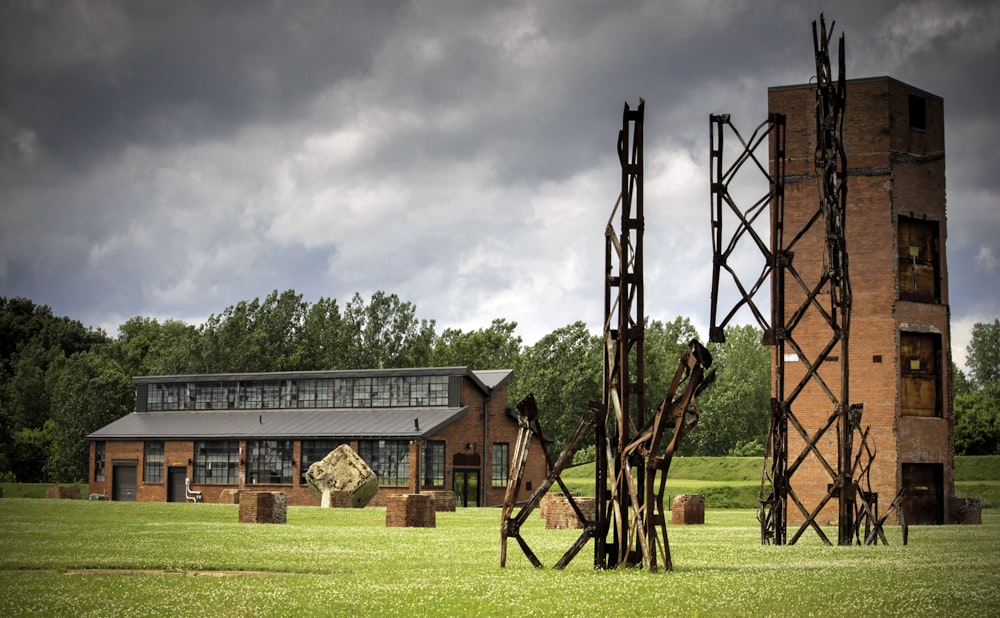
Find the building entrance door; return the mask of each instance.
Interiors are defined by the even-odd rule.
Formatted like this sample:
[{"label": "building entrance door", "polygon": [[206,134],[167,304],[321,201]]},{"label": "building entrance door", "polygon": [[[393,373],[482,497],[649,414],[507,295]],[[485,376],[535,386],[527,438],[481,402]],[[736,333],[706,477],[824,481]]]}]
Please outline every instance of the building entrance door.
[{"label": "building entrance door", "polygon": [[185,480],[187,476],[187,469],[183,466],[173,466],[168,468],[167,493],[166,498],[167,502],[186,502],[185,487]]},{"label": "building entrance door", "polygon": [[944,524],[943,475],[943,464],[902,463],[902,484],[907,492],[907,497],[904,503],[904,522],[909,525]]},{"label": "building entrance door", "polygon": [[112,500],[117,501],[135,501],[137,488],[137,465],[113,465],[112,470],[113,477]]},{"label": "building entrance door", "polygon": [[453,490],[456,494],[458,506],[467,507],[474,507],[479,506],[478,502],[479,486],[479,469],[455,469],[453,472]]}]

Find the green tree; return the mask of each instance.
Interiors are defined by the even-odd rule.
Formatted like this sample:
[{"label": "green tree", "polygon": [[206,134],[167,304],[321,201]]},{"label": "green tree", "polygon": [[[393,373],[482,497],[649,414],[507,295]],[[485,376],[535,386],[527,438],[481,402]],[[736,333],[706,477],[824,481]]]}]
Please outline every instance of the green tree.
[{"label": "green tree", "polygon": [[242,301],[226,309],[219,315],[212,314],[200,331],[201,372],[210,373],[279,371],[293,369],[296,360],[299,356],[296,349],[297,334],[303,324],[307,311],[307,304],[303,302],[302,296],[291,290],[279,293],[276,289],[262,301],[258,298],[248,301]]},{"label": "green tree", "polygon": [[977,323],[973,326],[971,339],[967,347],[967,364],[971,375],[967,381],[964,374],[953,365],[952,376],[954,439],[956,455],[975,455],[1000,454],[1000,319],[991,323]]},{"label": "green tree", "polygon": [[326,370],[349,369],[345,352],[348,347],[349,336],[337,300],[332,298],[321,297],[318,301],[308,307],[301,326],[295,337],[293,365],[297,370]]},{"label": "green tree", "polygon": [[687,317],[677,317],[672,322],[648,321],[645,330],[645,367],[646,389],[646,419],[650,419],[664,397],[676,372],[680,359],[687,350],[690,340],[699,338],[696,330]]},{"label": "green tree", "polygon": [[51,432],[52,424],[49,420],[42,428],[23,428],[13,433],[10,470],[15,476],[18,482],[29,483],[45,482],[45,466],[48,459],[51,440]]},{"label": "green tree", "polygon": [[86,328],[79,321],[64,317],[56,317],[48,306],[36,305],[26,298],[15,298],[9,299],[0,297],[0,378],[5,378],[12,374],[12,366],[18,352],[33,341],[43,350],[58,350],[67,355],[82,351],[90,350],[93,346],[108,343],[109,339],[102,331]]},{"label": "green tree", "polygon": [[555,330],[524,350],[510,393],[511,402],[515,403],[529,393],[534,393],[539,409],[539,419],[544,431],[555,440],[555,453],[560,450],[591,401],[600,401],[602,396],[602,339],[589,332],[583,322],[579,321]]},{"label": "green tree", "polygon": [[717,377],[714,384],[705,391],[699,401],[700,422],[681,446],[681,451],[688,455],[722,456],[733,454],[755,453],[765,442],[770,420],[770,349],[762,343],[762,331],[751,325],[727,327],[725,343],[710,345]]},{"label": "green tree", "polygon": [[1000,319],[996,319],[991,323],[977,323],[973,325],[971,339],[967,347],[967,364],[969,368],[971,381],[976,388],[982,390],[995,390],[1000,384]]},{"label": "green tree", "polygon": [[433,321],[419,320],[415,317],[416,309],[412,303],[401,301],[397,295],[376,291],[366,303],[358,292],[347,305],[344,314],[344,320],[347,337],[347,346],[344,353],[349,366],[356,368],[393,368],[426,366],[429,362],[435,333]]},{"label": "green tree", "polygon": [[518,323],[496,318],[487,329],[479,329],[466,333],[458,329],[446,329],[436,341],[431,357],[433,366],[467,366],[474,369],[514,369],[520,360],[522,338],[514,334]]},{"label": "green tree", "polygon": [[134,389],[130,378],[116,362],[104,356],[89,352],[79,352],[67,358],[61,356],[50,368],[47,377],[51,401],[50,420],[46,427],[51,434],[51,446],[45,469],[46,479],[56,482],[78,482],[87,478],[88,453],[86,436],[101,427],[127,414],[135,408]]},{"label": "green tree", "polygon": [[967,394],[973,391],[973,386],[963,371],[952,361],[951,366],[950,383],[951,381],[951,393],[953,397],[961,394]]},{"label": "green tree", "polygon": [[172,375],[194,373],[198,371],[198,350],[199,334],[197,328],[177,320],[167,320],[161,323],[154,318],[136,316],[120,325],[117,338],[109,348],[109,355],[117,361],[129,376],[154,375]]},{"label": "green tree", "polygon": [[997,411],[999,401],[982,391],[959,394],[955,396],[953,407],[955,453],[962,455],[1000,455],[1000,416]]}]

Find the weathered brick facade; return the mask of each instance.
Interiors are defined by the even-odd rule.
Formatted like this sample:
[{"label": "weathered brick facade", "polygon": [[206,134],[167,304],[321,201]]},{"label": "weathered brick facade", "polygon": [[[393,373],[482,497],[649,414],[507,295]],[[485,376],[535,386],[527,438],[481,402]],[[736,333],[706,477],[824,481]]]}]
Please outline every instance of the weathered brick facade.
[{"label": "weathered brick facade", "polygon": [[[924,497],[914,501],[908,524],[947,520],[953,485],[952,425],[949,388],[950,346],[946,237],[943,99],[886,77],[848,81],[844,133],[848,172],[846,243],[853,300],[849,338],[850,403],[864,403],[862,427],[871,425],[870,441],[877,450],[870,481],[884,511],[903,485]],[[785,114],[787,124],[785,214],[785,235],[796,233],[817,210],[820,191],[815,168],[815,85],[769,88],[769,112]],[[790,479],[793,491],[811,511],[825,495],[831,477],[811,453]],[[812,436],[834,413],[829,397],[811,383],[794,403],[793,412]],[[806,282],[816,281],[825,264],[821,224],[802,240],[792,261]],[[795,336],[812,359],[830,338],[830,329],[814,311],[796,327]],[[839,393],[841,359],[825,363],[820,373],[833,392]],[[837,434],[832,429],[819,441],[818,448],[835,468],[837,460]],[[805,296],[790,282],[786,287],[785,315],[790,315]],[[801,362],[786,358],[786,384],[796,385],[805,372]],[[789,462],[803,452],[804,440],[790,427]],[[837,502],[832,500],[817,519],[823,523],[837,521]],[[802,513],[790,503],[789,523],[802,522]],[[937,477],[930,486],[919,478]]]},{"label": "weathered brick facade", "polygon": [[[458,392],[459,402],[466,412],[424,440],[444,442],[444,476],[442,485],[420,487],[422,492],[440,492],[431,494],[436,510],[454,510],[456,470],[465,479],[475,477],[478,481],[467,496],[469,505],[492,506],[501,505],[506,490],[505,479],[493,479],[492,453],[494,444],[509,444],[512,453],[518,430],[517,422],[507,414],[508,388],[506,381],[487,390],[468,377],[462,376]],[[116,474],[132,474],[135,479],[135,496],[117,498],[158,503],[168,499],[170,473],[176,471],[180,478],[194,478],[195,440],[150,435],[147,439],[163,441],[163,480],[148,483],[144,478],[144,439],[90,439],[89,492],[114,497]],[[239,440],[240,465],[237,484],[192,483],[191,490],[201,491],[204,503],[242,503],[242,496],[248,491],[279,492],[284,494],[289,505],[319,505],[302,476],[302,440],[292,439],[292,482],[288,484],[250,483],[243,454],[248,452],[248,439],[233,436]],[[546,473],[544,458],[539,448],[531,450],[523,481],[525,488],[543,481]],[[406,485],[386,485],[381,480],[378,492],[368,505],[384,507],[392,497],[413,493],[413,487]],[[104,479],[96,479],[98,442],[104,447]],[[355,452],[359,450],[359,440],[348,440]],[[185,501],[183,490],[172,497],[177,501]],[[253,412],[253,423],[257,424],[257,413]],[[410,466],[411,478],[416,471]]]}]

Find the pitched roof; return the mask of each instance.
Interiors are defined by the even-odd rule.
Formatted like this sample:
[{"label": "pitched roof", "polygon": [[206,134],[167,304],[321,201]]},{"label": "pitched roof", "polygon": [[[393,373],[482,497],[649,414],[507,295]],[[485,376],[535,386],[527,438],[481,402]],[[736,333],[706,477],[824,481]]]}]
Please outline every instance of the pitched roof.
[{"label": "pitched roof", "polygon": [[462,407],[314,409],[302,410],[266,410],[180,411],[134,412],[103,427],[87,436],[89,440],[164,439],[265,439],[290,438],[298,439],[327,438],[362,439],[381,438],[404,439],[425,438],[433,435],[465,414],[469,408]]},{"label": "pitched roof", "polygon": [[470,370],[470,373],[482,383],[487,389],[492,390],[510,380],[513,374],[513,370],[507,369],[500,369],[496,370]]}]

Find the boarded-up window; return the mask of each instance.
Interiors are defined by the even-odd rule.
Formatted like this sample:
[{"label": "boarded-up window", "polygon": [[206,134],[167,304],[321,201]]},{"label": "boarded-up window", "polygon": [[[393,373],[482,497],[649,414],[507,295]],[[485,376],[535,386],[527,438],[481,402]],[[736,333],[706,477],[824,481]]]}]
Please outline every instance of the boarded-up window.
[{"label": "boarded-up window", "polygon": [[901,383],[900,400],[901,416],[940,417],[942,408],[941,385],[942,368],[941,357],[941,339],[940,334],[900,332],[900,371]]},{"label": "boarded-up window", "polygon": [[899,299],[932,303],[940,302],[939,253],[939,224],[935,221],[926,221],[903,217],[898,218],[898,242]]},{"label": "boarded-up window", "polygon": [[943,464],[925,463],[902,463],[902,484],[906,492],[906,497],[903,510],[905,523],[909,525],[934,524],[943,524]]}]

